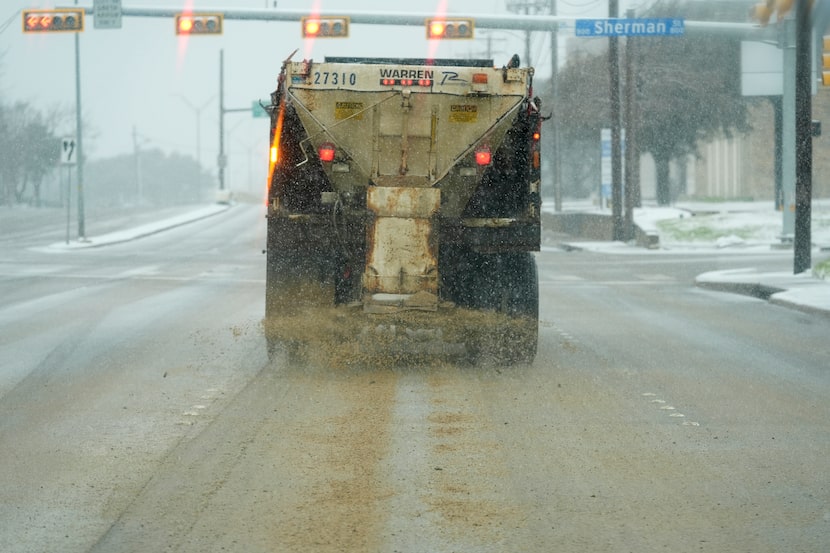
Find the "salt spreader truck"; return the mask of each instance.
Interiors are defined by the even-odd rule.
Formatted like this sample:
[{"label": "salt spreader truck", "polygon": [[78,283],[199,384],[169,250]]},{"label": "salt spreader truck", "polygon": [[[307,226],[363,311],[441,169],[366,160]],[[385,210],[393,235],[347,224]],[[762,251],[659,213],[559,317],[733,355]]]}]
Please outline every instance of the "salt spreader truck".
[{"label": "salt spreader truck", "polygon": [[384,353],[460,355],[476,363],[486,357],[505,364],[530,363],[536,354],[538,322],[538,280],[533,252],[540,247],[540,100],[532,94],[533,68],[521,68],[515,55],[509,64],[495,68],[492,60],[327,58],[322,62],[285,60],[269,105],[271,146],[267,198],[266,334],[271,351],[313,349],[322,342],[348,344],[357,351],[380,350]]}]

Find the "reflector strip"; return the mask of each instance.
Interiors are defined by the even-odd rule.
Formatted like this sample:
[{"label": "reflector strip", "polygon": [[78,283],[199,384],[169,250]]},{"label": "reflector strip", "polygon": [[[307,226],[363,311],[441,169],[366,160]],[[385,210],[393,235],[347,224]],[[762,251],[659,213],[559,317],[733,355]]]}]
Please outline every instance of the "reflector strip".
[{"label": "reflector strip", "polygon": [[433,83],[433,79],[402,79],[384,78],[379,80],[382,86],[410,86],[431,87]]}]

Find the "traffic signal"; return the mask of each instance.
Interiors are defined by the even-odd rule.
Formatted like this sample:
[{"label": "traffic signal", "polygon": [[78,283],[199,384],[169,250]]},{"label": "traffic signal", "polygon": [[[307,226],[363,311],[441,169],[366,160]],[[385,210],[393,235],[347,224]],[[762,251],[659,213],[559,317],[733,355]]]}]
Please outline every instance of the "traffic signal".
[{"label": "traffic signal", "polygon": [[751,20],[757,21],[761,26],[765,26],[768,24],[773,12],[774,0],[769,0],[765,2],[757,4],[750,8],[749,16]]},{"label": "traffic signal", "polygon": [[[766,26],[769,22],[774,12],[778,23],[786,18],[788,14],[794,7],[794,2],[799,0],[764,0],[764,2],[754,5],[750,10],[750,19],[757,21],[762,26]],[[813,0],[807,0],[807,9],[811,10],[813,6]]]},{"label": "traffic signal", "polygon": [[306,16],[301,18],[301,28],[303,38],[348,38],[350,17],[318,16]]},{"label": "traffic signal", "polygon": [[175,26],[177,35],[208,35],[223,34],[223,14],[217,14],[178,13],[175,17]]},{"label": "traffic signal", "polygon": [[474,32],[474,20],[466,18],[431,18],[426,20],[426,25],[427,39],[472,39]]},{"label": "traffic signal", "polygon": [[79,32],[83,31],[84,25],[84,9],[55,9],[43,10],[37,9],[35,10],[22,10],[23,33],[55,32]]},{"label": "traffic signal", "polygon": [[823,44],[822,63],[823,67],[822,72],[822,82],[824,86],[830,86],[830,35],[823,37]]}]

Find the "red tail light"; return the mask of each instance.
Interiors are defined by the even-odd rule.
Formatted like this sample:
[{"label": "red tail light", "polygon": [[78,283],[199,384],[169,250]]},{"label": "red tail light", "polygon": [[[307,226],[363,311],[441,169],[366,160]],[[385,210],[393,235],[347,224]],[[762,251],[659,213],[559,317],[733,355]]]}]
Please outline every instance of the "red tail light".
[{"label": "red tail light", "polygon": [[335,154],[335,146],[331,143],[327,142],[322,144],[319,148],[318,153],[320,160],[324,162],[330,162],[334,160]]},{"label": "red tail light", "polygon": [[478,165],[483,166],[490,165],[492,159],[492,155],[489,147],[485,146],[476,150],[475,155],[475,160]]}]

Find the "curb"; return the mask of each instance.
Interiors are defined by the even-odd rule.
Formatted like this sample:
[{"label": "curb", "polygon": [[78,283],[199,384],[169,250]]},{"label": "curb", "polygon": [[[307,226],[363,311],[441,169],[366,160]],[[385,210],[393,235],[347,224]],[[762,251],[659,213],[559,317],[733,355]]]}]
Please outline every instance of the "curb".
[{"label": "curb", "polygon": [[811,294],[818,286],[830,291],[830,287],[825,281],[812,278],[800,278],[796,276],[783,277],[776,274],[760,275],[751,270],[733,270],[704,273],[695,278],[695,285],[700,288],[722,292],[739,294],[764,300],[776,305],[810,314],[815,314],[830,317],[830,292],[826,302],[815,303],[815,296]]}]

